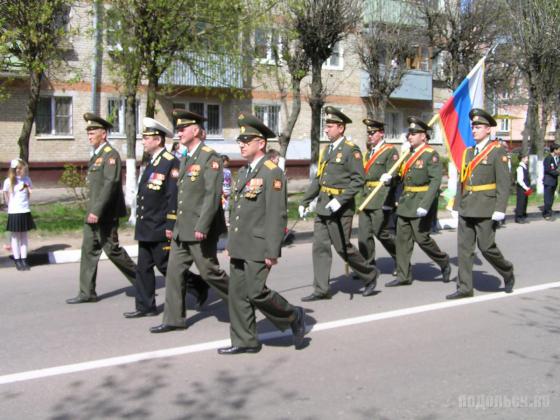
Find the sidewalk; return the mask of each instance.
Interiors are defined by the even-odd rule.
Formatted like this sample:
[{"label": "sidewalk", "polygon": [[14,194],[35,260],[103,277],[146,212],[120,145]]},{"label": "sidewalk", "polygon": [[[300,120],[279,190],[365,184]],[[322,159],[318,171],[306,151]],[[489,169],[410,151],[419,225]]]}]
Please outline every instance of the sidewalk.
[{"label": "sidewalk", "polygon": [[[29,235],[29,261],[32,266],[40,265],[76,262],[80,262],[82,235],[81,231],[59,234],[40,235],[32,230]],[[33,203],[44,203],[66,201],[74,199],[64,188],[53,188],[51,189],[38,189],[33,191]],[[313,219],[288,221],[288,228],[294,232],[294,242],[302,242],[311,240],[313,233]],[[119,227],[119,239],[121,244],[133,258],[137,257],[137,244],[134,240],[134,227],[126,225]],[[457,227],[457,220],[453,219],[450,212],[446,210],[439,210],[438,215],[438,228],[443,229],[453,229]],[[9,251],[3,248],[0,252],[0,268],[14,267]],[[537,206],[529,206],[528,211],[529,219],[539,219],[542,213]],[[294,190],[289,192],[296,192],[307,185],[307,180],[295,180],[294,185]],[[514,213],[514,207],[510,206],[507,210],[507,223],[513,223]],[[352,238],[355,239],[357,235],[358,217],[354,216]],[[226,239],[221,239],[219,246],[224,246]],[[9,242],[7,237],[3,241],[4,245]],[[103,252],[101,259],[107,258]]]}]

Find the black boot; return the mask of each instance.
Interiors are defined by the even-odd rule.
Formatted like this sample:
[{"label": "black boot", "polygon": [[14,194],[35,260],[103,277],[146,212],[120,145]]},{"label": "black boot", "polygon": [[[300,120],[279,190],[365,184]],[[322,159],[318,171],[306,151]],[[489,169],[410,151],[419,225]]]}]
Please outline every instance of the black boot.
[{"label": "black boot", "polygon": [[22,258],[24,259],[21,259],[21,264],[23,272],[24,271],[29,271],[30,269],[30,267],[28,263],[26,258]]},{"label": "black boot", "polygon": [[22,264],[21,259],[14,259],[14,262],[17,270],[19,271],[23,271],[23,267]]}]

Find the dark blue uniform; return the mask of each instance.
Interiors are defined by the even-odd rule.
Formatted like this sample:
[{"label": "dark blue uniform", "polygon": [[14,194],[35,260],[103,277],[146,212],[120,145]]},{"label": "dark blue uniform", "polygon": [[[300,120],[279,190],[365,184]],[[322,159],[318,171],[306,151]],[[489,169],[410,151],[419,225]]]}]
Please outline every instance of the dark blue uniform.
[{"label": "dark blue uniform", "polygon": [[557,187],[559,174],[558,169],[558,163],[557,161],[559,158],[550,155],[545,158],[543,162],[544,174],[543,180],[544,188],[544,200],[543,217],[548,218],[552,217],[552,207],[554,200],[554,195]]},{"label": "dark blue uniform", "polygon": [[[175,156],[163,149],[152,160],[145,169],[139,181],[137,200],[137,219],[135,229],[135,238],[138,242],[138,261],[135,286],[137,290],[136,299],[136,310],[143,312],[151,312],[156,311],[154,265],[165,276],[167,271],[170,243],[165,234],[166,230],[172,231],[176,220],[177,196],[177,184],[180,162]],[[188,272],[188,283],[200,294],[205,293],[207,286],[198,276]]]}]

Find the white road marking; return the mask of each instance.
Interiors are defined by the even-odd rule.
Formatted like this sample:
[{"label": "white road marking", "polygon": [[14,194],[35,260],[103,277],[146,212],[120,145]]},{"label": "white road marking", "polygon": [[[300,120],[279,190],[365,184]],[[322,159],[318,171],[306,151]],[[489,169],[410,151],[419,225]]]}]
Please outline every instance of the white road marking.
[{"label": "white road marking", "polygon": [[[150,360],[171,357],[210,350],[230,345],[229,339],[215,341],[185,346],[102,359],[86,362],[53,367],[0,376],[0,385],[90,370],[128,364],[146,360]],[[315,324],[310,332],[316,332],[377,321],[387,319],[433,311],[512,297],[560,287],[560,282],[552,282],[518,289],[510,294],[499,292],[477,296],[472,298],[441,302],[362,316]],[[259,335],[260,341],[265,341],[291,335],[289,331],[282,332],[276,331]]]}]

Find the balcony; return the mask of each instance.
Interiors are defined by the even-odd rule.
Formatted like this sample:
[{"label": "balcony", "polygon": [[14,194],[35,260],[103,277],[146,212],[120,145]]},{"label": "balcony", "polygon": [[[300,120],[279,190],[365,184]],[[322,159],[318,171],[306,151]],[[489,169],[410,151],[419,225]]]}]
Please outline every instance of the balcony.
[{"label": "balcony", "polygon": [[165,85],[185,86],[219,88],[243,88],[242,74],[238,64],[232,58],[225,56],[216,56],[199,57],[189,53],[184,61],[174,61],[160,78],[159,83]]},{"label": "balcony", "polygon": [[[409,70],[403,77],[401,81],[401,85],[391,94],[390,98],[395,99],[417,100],[424,101],[432,101],[432,73],[416,70]],[[360,97],[369,97],[369,76],[365,71],[361,71],[360,80]]]}]

